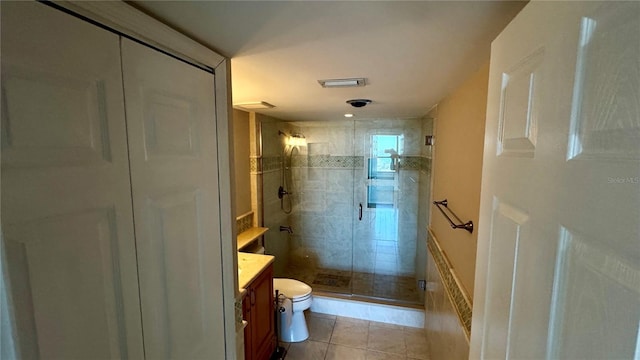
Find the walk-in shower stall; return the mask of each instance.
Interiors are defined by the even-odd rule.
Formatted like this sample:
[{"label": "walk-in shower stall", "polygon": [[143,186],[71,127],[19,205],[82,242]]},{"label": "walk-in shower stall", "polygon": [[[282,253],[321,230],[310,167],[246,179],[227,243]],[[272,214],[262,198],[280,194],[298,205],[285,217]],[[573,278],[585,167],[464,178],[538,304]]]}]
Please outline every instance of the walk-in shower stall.
[{"label": "walk-in shower stall", "polygon": [[266,122],[262,124],[262,181],[264,224],[272,229],[267,235],[265,241],[267,252],[276,255],[276,276],[299,279],[313,287],[314,291],[407,304],[422,304],[424,296],[418,285],[420,280],[424,279],[426,254],[425,245],[430,187],[431,148],[425,145],[424,136],[431,133],[432,123],[428,118],[407,120],[375,120],[320,122]]}]

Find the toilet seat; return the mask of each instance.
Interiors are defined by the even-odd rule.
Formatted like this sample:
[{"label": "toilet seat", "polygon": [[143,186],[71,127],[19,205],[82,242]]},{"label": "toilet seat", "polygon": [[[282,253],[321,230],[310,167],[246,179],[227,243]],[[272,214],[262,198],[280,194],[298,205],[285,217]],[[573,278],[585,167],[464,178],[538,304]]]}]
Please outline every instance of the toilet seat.
[{"label": "toilet seat", "polygon": [[294,279],[280,278],[273,278],[274,291],[278,290],[280,294],[282,294],[289,298],[294,302],[300,302],[305,301],[311,298],[312,288],[308,285],[300,281]]}]

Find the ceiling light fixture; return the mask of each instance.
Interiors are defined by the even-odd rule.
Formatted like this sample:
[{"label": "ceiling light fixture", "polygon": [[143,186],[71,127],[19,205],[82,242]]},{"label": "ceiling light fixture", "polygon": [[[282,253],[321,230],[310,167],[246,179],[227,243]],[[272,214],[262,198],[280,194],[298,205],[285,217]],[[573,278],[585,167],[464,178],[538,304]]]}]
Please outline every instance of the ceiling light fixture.
[{"label": "ceiling light fixture", "polygon": [[355,87],[366,86],[366,78],[350,78],[348,79],[336,79],[318,80],[318,82],[322,87],[327,88]]},{"label": "ceiling light fixture", "polygon": [[354,114],[348,113],[347,113],[343,115],[347,118],[350,118],[354,116]]},{"label": "ceiling light fixture", "polygon": [[274,108],[275,106],[269,103],[262,101],[258,102],[250,102],[234,104],[234,107],[241,108],[246,110],[250,110],[269,109]]},{"label": "ceiling light fixture", "polygon": [[358,108],[363,107],[373,102],[369,99],[350,99],[352,100],[347,100],[346,103],[349,104],[354,107]]}]

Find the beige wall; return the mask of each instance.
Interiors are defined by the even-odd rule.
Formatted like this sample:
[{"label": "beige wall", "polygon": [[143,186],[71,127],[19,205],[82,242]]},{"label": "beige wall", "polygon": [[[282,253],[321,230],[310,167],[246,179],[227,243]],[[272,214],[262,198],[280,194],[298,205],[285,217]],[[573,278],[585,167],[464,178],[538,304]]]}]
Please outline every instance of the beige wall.
[{"label": "beige wall", "polygon": [[242,215],[252,210],[251,203],[250,170],[250,152],[249,113],[233,109],[234,154],[236,201],[236,216]]},{"label": "beige wall", "polygon": [[[479,210],[483,148],[489,67],[488,62],[450,95],[439,103],[436,109],[430,115],[436,118],[435,129],[435,142],[433,166],[433,200],[449,199],[449,208],[465,222],[471,220],[477,225]],[[463,286],[470,296],[473,297],[477,236],[477,229],[471,234],[464,230],[451,228],[444,216],[432,204],[431,215],[431,226],[432,230],[452,264]]]},{"label": "beige wall", "polygon": [[425,329],[429,352],[429,358],[434,359],[461,360],[469,358],[469,344],[462,328],[457,314],[452,303],[449,299],[447,290],[438,271],[435,259],[430,252],[427,262],[427,281],[431,284],[426,296],[426,314]]}]

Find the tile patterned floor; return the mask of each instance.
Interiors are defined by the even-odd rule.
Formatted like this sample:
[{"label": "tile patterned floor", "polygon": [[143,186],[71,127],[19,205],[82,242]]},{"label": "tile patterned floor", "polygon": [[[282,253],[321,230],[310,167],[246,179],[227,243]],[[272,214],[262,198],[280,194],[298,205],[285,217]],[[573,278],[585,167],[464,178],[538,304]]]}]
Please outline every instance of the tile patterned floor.
[{"label": "tile patterned floor", "polygon": [[284,360],[424,360],[428,360],[427,353],[427,344],[424,329],[420,329],[350,318],[307,312],[305,312],[310,334],[309,340],[298,343],[280,343],[288,350]]},{"label": "tile patterned floor", "polygon": [[[286,271],[286,277],[300,280],[310,285],[314,291],[320,291],[344,294],[390,299],[413,304],[421,304],[417,287],[417,283],[414,277],[379,274],[377,274],[326,269],[321,269],[309,267],[299,267],[290,266]],[[332,284],[322,281],[317,281],[319,275],[323,277],[328,277],[335,276],[341,278],[346,277],[352,280],[347,282],[337,281]]]}]

